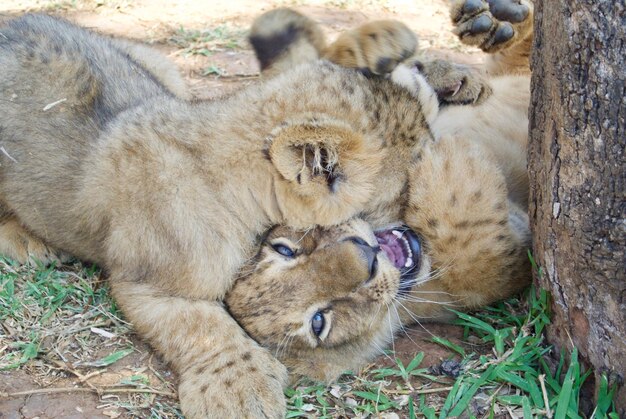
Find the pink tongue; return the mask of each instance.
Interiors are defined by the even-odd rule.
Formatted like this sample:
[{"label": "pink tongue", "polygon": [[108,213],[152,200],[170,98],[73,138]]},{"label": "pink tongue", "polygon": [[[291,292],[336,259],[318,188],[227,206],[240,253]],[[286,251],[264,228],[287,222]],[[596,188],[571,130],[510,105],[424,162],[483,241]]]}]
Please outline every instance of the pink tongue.
[{"label": "pink tongue", "polygon": [[385,253],[388,258],[394,265],[397,269],[401,269],[405,266],[406,260],[402,246],[397,237],[390,232],[385,231],[375,234],[378,241],[380,247]]}]

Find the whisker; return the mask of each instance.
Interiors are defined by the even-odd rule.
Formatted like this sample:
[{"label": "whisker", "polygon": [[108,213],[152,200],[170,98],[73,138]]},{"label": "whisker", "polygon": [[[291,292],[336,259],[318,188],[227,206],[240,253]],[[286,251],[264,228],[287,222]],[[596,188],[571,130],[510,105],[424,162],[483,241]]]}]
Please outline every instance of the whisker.
[{"label": "whisker", "polygon": [[283,343],[287,338],[288,335],[286,333],[283,337],[283,338],[276,347],[274,351],[274,354],[275,358],[279,358],[279,354],[282,347]]},{"label": "whisker", "polygon": [[[417,343],[412,339],[403,323],[402,322],[398,309],[394,304],[393,306],[395,312],[399,322],[400,328],[400,329],[409,340],[415,345],[417,345]],[[402,304],[398,301],[399,305],[404,308]]]},{"label": "whisker", "polygon": [[451,296],[455,294],[453,294],[445,291],[438,291],[414,290],[410,290],[402,293],[405,294],[436,294],[447,295]]},{"label": "whisker", "polygon": [[384,303],[387,307],[387,317],[389,325],[389,329],[392,347],[393,352],[395,357],[395,345],[394,332],[391,321],[391,312],[389,308],[389,303]]},{"label": "whisker", "polygon": [[373,325],[376,319],[378,318],[378,314],[379,314],[382,307],[382,304],[379,304],[375,314],[372,316],[371,321],[369,327],[371,330],[373,327]]},{"label": "whisker", "polygon": [[466,299],[466,297],[457,299],[456,300],[442,301],[431,300],[424,298],[409,296],[411,297],[406,297],[402,296],[404,297],[398,297],[397,301],[412,302],[429,304],[440,305],[452,305]]},{"label": "whisker", "polygon": [[390,361],[395,364],[395,360],[388,355],[384,349],[380,347],[380,346],[377,342],[373,341],[372,340],[372,344],[381,354],[382,355]]},{"label": "whisker", "polygon": [[[407,313],[417,325],[421,326],[420,327],[434,338],[435,337],[437,337],[432,333],[420,322],[420,318],[416,316],[409,310],[405,307],[401,305],[402,309],[403,307]],[[421,317],[421,319],[426,319],[426,317]]]}]

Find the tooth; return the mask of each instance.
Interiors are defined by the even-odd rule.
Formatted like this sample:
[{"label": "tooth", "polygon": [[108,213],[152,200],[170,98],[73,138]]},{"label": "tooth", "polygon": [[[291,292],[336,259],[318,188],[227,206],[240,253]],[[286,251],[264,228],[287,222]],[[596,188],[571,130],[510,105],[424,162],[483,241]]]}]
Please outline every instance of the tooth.
[{"label": "tooth", "polygon": [[459,92],[462,86],[462,82],[460,81],[459,81],[451,97],[452,97],[456,96],[458,92]]},{"label": "tooth", "polygon": [[411,251],[410,246],[407,239],[403,237],[402,238],[402,242],[403,240],[404,247],[407,252],[409,257],[413,256]]},{"label": "tooth", "polygon": [[400,238],[402,238],[402,233],[398,231],[394,230],[392,230],[392,234],[397,237]]},{"label": "tooth", "polygon": [[410,257],[406,260],[405,267],[407,268],[411,267],[413,265],[413,261],[412,257]]}]

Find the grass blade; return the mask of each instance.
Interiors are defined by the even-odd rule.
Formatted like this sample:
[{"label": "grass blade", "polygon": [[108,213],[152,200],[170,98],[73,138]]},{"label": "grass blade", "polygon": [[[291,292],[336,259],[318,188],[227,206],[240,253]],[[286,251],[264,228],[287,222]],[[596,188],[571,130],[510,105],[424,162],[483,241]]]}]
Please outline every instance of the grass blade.
[{"label": "grass blade", "polygon": [[472,385],[455,406],[450,413],[450,416],[459,416],[468,406],[471,399],[480,387],[484,384],[489,380],[493,378],[492,376],[496,367],[495,365],[490,365],[487,369]]},{"label": "grass blade", "polygon": [[572,361],[565,376],[559,395],[555,412],[555,419],[565,419],[567,415],[570,404],[570,400],[572,396],[574,381],[573,373],[575,368],[577,356],[577,350],[575,347],[572,353]]},{"label": "grass blade", "polygon": [[116,362],[130,354],[135,350],[130,348],[128,349],[120,350],[112,353],[98,360],[91,362],[82,363],[83,366],[102,367],[110,365]]},{"label": "grass blade", "polygon": [[446,339],[435,336],[431,340],[436,343],[454,351],[461,355],[464,359],[466,355],[465,351],[462,347],[453,343]]}]

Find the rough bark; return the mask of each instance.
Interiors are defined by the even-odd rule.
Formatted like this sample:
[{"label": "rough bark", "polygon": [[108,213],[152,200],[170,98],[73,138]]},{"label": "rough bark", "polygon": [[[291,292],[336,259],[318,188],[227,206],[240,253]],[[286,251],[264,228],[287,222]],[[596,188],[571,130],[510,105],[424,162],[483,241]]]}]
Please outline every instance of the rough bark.
[{"label": "rough bark", "polygon": [[[532,96],[530,110],[529,171],[531,187],[530,214],[534,237],[534,255],[544,272],[538,283],[551,291],[553,299],[553,323],[548,332],[548,340],[557,346],[572,349],[572,342],[598,374],[608,370],[623,378],[626,368],[626,176],[625,171],[626,123],[626,6],[624,0],[536,0],[535,5],[535,42],[532,60]],[[626,417],[626,387],[621,386],[615,399],[621,417]]]}]

